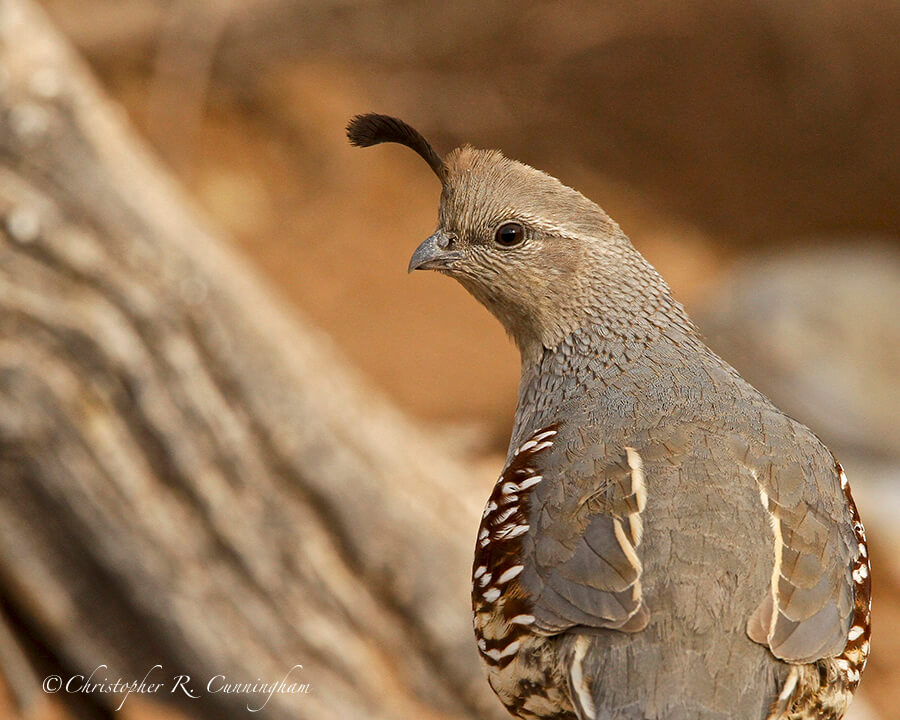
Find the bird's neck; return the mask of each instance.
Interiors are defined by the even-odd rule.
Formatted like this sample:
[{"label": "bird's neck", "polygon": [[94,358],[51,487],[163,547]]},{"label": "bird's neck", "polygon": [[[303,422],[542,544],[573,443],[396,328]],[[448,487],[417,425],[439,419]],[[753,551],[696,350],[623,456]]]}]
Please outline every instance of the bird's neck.
[{"label": "bird's neck", "polygon": [[522,347],[522,369],[515,425],[511,440],[511,447],[516,446],[534,431],[558,419],[563,408],[586,397],[590,393],[593,402],[602,402],[606,389],[613,385],[621,386],[622,375],[633,374],[638,377],[649,368],[657,373],[687,348],[704,348],[696,330],[681,305],[671,298],[667,287],[656,297],[646,297],[637,305],[618,309],[617,313],[594,312],[586,315],[582,323],[551,346]]}]

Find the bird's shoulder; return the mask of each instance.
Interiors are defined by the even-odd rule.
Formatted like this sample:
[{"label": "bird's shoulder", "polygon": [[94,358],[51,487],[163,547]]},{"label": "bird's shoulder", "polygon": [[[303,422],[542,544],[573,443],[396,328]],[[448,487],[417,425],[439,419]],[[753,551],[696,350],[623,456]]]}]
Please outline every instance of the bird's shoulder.
[{"label": "bird's shoulder", "polygon": [[[758,606],[749,618],[748,633],[780,658],[799,662],[839,654],[847,643],[848,632],[868,591],[858,579],[866,552],[845,478],[831,453],[807,427],[785,415],[727,366],[698,367],[681,377],[677,393],[647,393],[629,402],[607,388],[606,395],[587,393],[563,411],[553,424],[553,439],[529,460],[529,469],[542,478],[529,501],[529,533],[523,540],[524,571],[522,581],[535,588],[537,626],[549,633],[577,625],[635,630],[646,624],[648,610],[641,592],[644,569],[641,543],[656,504],[679,502],[688,519],[720,536],[765,531],[772,575],[772,588],[752,603]],[[719,494],[739,511],[724,518],[712,514],[708,499]],[[753,519],[741,525],[744,514]]]}]

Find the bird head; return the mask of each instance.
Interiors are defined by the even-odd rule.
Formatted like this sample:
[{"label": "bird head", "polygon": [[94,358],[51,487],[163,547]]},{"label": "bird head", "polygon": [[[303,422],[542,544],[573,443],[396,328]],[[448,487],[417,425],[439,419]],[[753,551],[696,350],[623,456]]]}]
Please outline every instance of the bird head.
[{"label": "bird head", "polygon": [[346,128],[351,144],[364,147],[386,142],[400,143],[413,149],[431,166],[442,186],[437,230],[414,250],[408,270],[435,270],[456,279],[500,320],[526,357],[555,346],[580,326],[612,319],[608,315],[636,302],[647,292],[647,279],[664,284],[653,268],[639,255],[619,228],[594,202],[547,174],[506,157],[498,151],[461,147],[441,157],[420,133],[399,119],[375,114],[355,116]]}]

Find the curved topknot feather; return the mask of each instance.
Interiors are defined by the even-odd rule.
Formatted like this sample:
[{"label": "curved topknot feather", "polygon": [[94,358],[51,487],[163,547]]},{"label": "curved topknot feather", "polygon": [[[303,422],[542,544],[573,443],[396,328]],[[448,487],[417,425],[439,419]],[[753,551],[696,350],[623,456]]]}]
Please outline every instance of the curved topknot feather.
[{"label": "curved topknot feather", "polygon": [[352,145],[360,147],[367,147],[387,142],[399,143],[412,149],[424,159],[443,183],[447,172],[443,160],[422,134],[398,118],[380,114],[370,113],[353,117],[349,122],[347,128],[347,135]]}]

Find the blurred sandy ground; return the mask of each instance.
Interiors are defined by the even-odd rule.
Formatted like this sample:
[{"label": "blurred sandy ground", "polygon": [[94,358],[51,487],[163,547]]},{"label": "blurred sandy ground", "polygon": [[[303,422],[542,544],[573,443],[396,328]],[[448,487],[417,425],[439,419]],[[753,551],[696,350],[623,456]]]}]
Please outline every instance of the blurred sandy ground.
[{"label": "blurred sandy ground", "polygon": [[205,208],[288,300],[317,322],[370,378],[485,470],[485,485],[498,467],[514,405],[519,360],[496,322],[454,283],[427,273],[406,277],[407,256],[434,227],[439,188],[427,167],[410,152],[391,146],[362,152],[347,146],[342,129],[350,115],[371,110],[400,115],[421,129],[443,151],[463,142],[494,147],[552,173],[603,205],[662,273],[708,334],[714,347],[793,415],[815,427],[848,467],[864,518],[871,518],[876,574],[873,654],[856,717],[896,718],[900,694],[900,535],[891,535],[900,490],[900,241],[900,5],[892,0],[812,0],[805,2],[714,0],[515,3],[303,0],[44,0],[43,4],[84,54],[114,97]]}]

